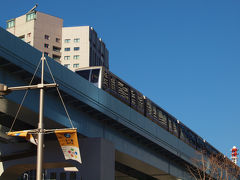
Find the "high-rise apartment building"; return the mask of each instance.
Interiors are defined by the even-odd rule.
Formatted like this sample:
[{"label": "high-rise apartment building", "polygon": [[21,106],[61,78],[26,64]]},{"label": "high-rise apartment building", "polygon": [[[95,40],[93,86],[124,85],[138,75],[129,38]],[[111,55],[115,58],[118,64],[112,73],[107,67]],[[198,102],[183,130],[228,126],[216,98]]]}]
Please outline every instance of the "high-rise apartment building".
[{"label": "high-rise apartment building", "polygon": [[61,54],[62,33],[63,20],[60,18],[56,17],[36,11],[33,10],[22,16],[7,21],[7,31],[11,32],[13,34],[23,40],[37,49],[43,52],[47,55],[55,60],[60,62]]},{"label": "high-rise apartment building", "polygon": [[7,30],[13,34],[31,45],[42,52],[60,63],[75,72],[75,69],[92,66],[103,66],[109,69],[109,54],[107,49],[103,41],[99,38],[98,38],[97,34],[93,28],[89,26],[67,27],[63,27],[63,19],[39,12],[35,10],[30,10],[27,14],[7,21]]},{"label": "high-rise apartment building", "polygon": [[61,63],[65,66],[74,71],[76,69],[81,68],[79,67],[99,66],[103,66],[107,68],[108,70],[109,66],[109,54],[107,49],[103,41],[99,38],[98,38],[97,34],[93,28],[89,26],[81,26],[77,27],[63,27],[62,32],[62,39],[63,37],[62,46],[62,51]]}]

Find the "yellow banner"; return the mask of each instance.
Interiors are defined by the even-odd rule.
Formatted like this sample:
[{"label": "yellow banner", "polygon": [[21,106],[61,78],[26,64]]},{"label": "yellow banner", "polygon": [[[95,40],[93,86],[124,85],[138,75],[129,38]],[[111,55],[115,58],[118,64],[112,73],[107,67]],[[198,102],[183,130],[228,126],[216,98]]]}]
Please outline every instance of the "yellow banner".
[{"label": "yellow banner", "polygon": [[22,130],[24,131],[20,131],[8,132],[7,135],[10,136],[22,137],[26,139],[28,141],[36,145],[37,145],[37,137],[35,133],[34,135],[30,133],[29,134],[29,130]]},{"label": "yellow banner", "polygon": [[55,133],[59,142],[60,145],[63,151],[65,159],[70,159],[78,161],[80,163],[82,163],[81,160],[80,152],[78,142],[77,134],[77,130],[75,129],[63,129],[61,130],[55,130]]},{"label": "yellow banner", "polygon": [[28,131],[26,130],[22,130],[24,131],[20,131],[8,132],[7,135],[9,136],[13,136],[26,137],[28,133]]},{"label": "yellow banner", "polygon": [[[62,129],[58,130],[53,130],[52,132],[54,131],[56,135],[62,150],[64,154],[65,159],[70,159],[78,161],[80,163],[82,163],[80,153],[77,135],[77,130],[75,129]],[[36,145],[37,145],[37,135],[35,132],[34,134],[32,130],[24,130],[22,131],[8,132],[7,135],[12,136],[16,136],[23,137],[27,140]]]}]

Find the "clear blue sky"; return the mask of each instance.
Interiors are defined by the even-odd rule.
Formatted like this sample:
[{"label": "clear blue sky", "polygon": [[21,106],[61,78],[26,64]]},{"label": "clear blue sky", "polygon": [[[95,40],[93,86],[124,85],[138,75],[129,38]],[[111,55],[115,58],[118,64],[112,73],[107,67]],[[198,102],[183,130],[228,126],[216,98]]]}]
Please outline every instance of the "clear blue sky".
[{"label": "clear blue sky", "polygon": [[64,26],[70,26],[89,25],[94,27],[98,34],[102,38],[110,52],[110,70],[169,112],[226,155],[230,156],[230,148],[234,145],[240,147],[239,137],[240,117],[240,21],[240,0],[151,0],[147,1],[139,0],[123,0],[119,1],[109,0],[70,0],[66,1],[46,0],[37,1],[29,0],[10,0],[1,2],[0,11],[0,26],[5,27],[5,21],[24,14],[34,6],[36,2],[39,4],[38,10],[64,19]]}]

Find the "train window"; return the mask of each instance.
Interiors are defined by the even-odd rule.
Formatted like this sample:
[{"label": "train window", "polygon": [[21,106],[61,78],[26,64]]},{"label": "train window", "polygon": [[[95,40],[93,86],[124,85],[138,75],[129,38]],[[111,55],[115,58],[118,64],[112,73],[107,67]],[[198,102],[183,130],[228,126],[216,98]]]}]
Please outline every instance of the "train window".
[{"label": "train window", "polygon": [[76,73],[83,77],[85,79],[89,81],[89,78],[90,70],[84,70],[80,71],[76,71]]},{"label": "train window", "polygon": [[98,83],[99,75],[99,71],[101,70],[97,69],[93,69],[92,71],[91,78],[91,82],[94,83]]},{"label": "train window", "polygon": [[152,108],[152,115],[155,120],[157,120],[157,109],[155,105],[153,105]]},{"label": "train window", "polygon": [[178,136],[178,132],[177,123],[174,119],[172,122],[172,126],[173,134],[176,134],[174,135]]},{"label": "train window", "polygon": [[124,83],[122,81],[118,80],[117,83],[117,92],[121,99],[122,97],[124,101],[128,104],[129,104],[129,90],[128,86]]},{"label": "train window", "polygon": [[163,119],[163,115],[161,110],[157,109],[158,111],[158,121],[162,124],[163,124],[162,119]]},{"label": "train window", "polygon": [[180,130],[179,128],[180,132],[180,139],[184,141],[185,143],[189,144],[189,141],[187,137],[186,131],[183,125],[180,125]]},{"label": "train window", "polygon": [[146,113],[147,117],[150,117],[151,119],[152,113],[152,104],[150,100],[148,99],[146,99]]},{"label": "train window", "polygon": [[167,130],[168,129],[167,124],[166,117],[160,109],[158,109],[158,121],[159,121],[161,126]]},{"label": "train window", "polygon": [[167,117],[164,113],[163,115],[163,122],[167,128],[168,125],[167,120]]},{"label": "train window", "polygon": [[112,75],[110,78],[110,89],[114,92],[116,93],[116,80]]},{"label": "train window", "polygon": [[143,113],[144,113],[144,99],[143,95],[139,94],[137,96],[137,102],[138,110]]},{"label": "train window", "polygon": [[104,71],[103,77],[103,81],[102,88],[105,89],[109,89],[109,75],[107,71]]},{"label": "train window", "polygon": [[168,124],[169,132],[173,133],[172,132],[172,128],[173,130],[172,126],[172,122],[171,118],[168,117]]},{"label": "train window", "polygon": [[132,89],[130,90],[131,98],[131,106],[135,108],[136,108],[137,101],[136,98],[136,92]]}]

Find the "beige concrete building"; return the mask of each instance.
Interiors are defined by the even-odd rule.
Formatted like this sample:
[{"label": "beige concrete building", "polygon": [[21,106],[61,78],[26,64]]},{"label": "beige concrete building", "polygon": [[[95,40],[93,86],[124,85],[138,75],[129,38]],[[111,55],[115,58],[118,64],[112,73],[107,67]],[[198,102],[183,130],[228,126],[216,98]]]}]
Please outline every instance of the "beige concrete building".
[{"label": "beige concrete building", "polygon": [[47,55],[57,61],[60,61],[61,55],[61,51],[60,53],[61,48],[62,38],[62,32],[63,20],[60,18],[56,17],[36,11],[33,10],[24,15],[21,16],[7,21],[7,30],[27,43],[33,46]]},{"label": "beige concrete building", "polygon": [[98,38],[97,34],[93,28],[89,26],[67,27],[63,27],[63,19],[46,14],[33,10],[31,10],[26,14],[16,18],[7,21],[7,30],[13,34],[39,50],[50,57],[64,65],[66,67],[73,71],[78,68],[93,66],[105,66],[108,70],[109,66],[109,54],[107,49],[103,41]]},{"label": "beige concrete building", "polygon": [[61,63],[66,67],[74,71],[79,68],[93,66],[104,66],[109,69],[109,54],[107,49],[104,43],[101,39],[98,38],[97,34],[93,28],[89,26],[79,26],[77,27],[63,27],[62,32],[62,51]]}]

